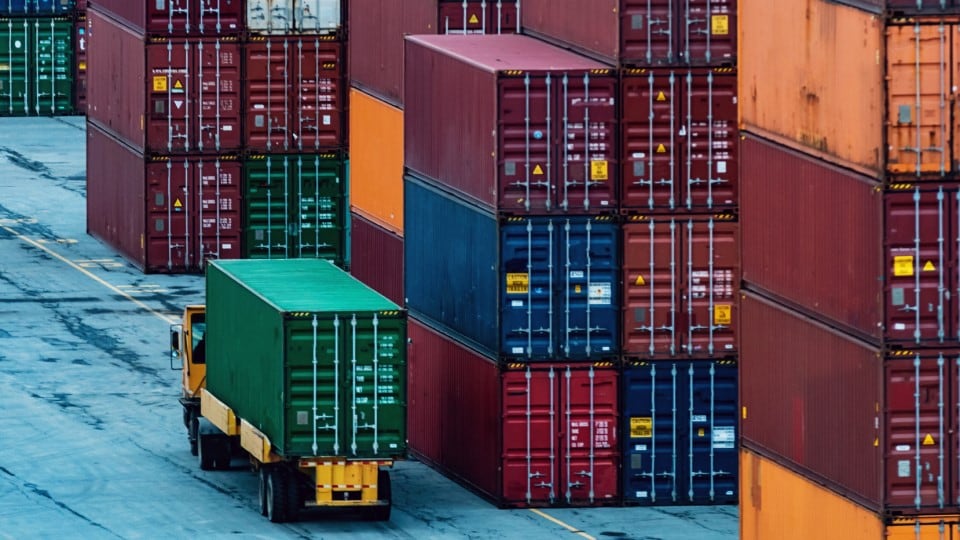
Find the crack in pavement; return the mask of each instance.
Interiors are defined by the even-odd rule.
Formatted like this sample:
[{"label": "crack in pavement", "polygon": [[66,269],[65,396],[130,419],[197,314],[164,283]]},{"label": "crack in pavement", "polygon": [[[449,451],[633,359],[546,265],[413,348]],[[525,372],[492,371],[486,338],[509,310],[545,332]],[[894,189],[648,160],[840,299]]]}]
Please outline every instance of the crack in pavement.
[{"label": "crack in pavement", "polygon": [[[38,174],[40,178],[53,181],[57,183],[59,187],[71,192],[86,196],[86,175],[74,175],[66,177],[59,177],[53,174],[50,168],[42,162],[34,161],[14,150],[7,147],[0,147],[0,154],[6,155],[7,158],[13,165],[26,171]],[[77,184],[78,180],[83,182],[79,187],[71,184]]]}]

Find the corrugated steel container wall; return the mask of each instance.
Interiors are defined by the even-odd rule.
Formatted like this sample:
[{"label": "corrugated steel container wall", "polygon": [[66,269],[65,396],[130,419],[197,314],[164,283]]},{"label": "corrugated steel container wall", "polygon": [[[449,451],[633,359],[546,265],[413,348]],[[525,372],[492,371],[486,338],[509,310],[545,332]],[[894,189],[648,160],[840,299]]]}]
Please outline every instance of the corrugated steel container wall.
[{"label": "corrugated steel container wall", "polygon": [[399,305],[404,305],[403,277],[403,237],[381,227],[354,208],[350,215],[351,231],[350,248],[351,252],[350,271],[355,277]]},{"label": "corrugated steel container wall", "polygon": [[85,12],[77,14],[75,25],[75,31],[73,44],[74,48],[74,108],[77,113],[82,115],[86,114],[87,100],[87,25]]},{"label": "corrugated steel container wall", "polygon": [[349,119],[349,148],[351,160],[350,204],[380,225],[402,236],[403,230],[403,111],[357,89],[351,89]]},{"label": "corrugated steel container wall", "polygon": [[739,415],[737,385],[737,364],[734,360],[634,362],[626,366],[621,375],[623,406],[621,410],[623,429],[623,498],[630,503],[653,505],[688,504],[737,504],[739,483],[738,472],[737,428]]},{"label": "corrugated steel container wall", "polygon": [[30,116],[71,114],[74,110],[73,95],[74,64],[73,43],[73,23],[69,18],[38,18],[0,19],[0,57],[3,61],[0,65],[0,116]]},{"label": "corrugated steel container wall", "polygon": [[70,15],[73,10],[77,7],[74,0],[0,0],[0,16],[26,16],[30,15],[49,16],[57,16]]},{"label": "corrugated steel container wall", "polygon": [[[343,26],[346,4],[344,0],[247,0],[246,29],[252,34],[271,34],[286,35],[297,34],[330,35],[339,33]],[[367,16],[374,16],[371,12],[367,12]]]},{"label": "corrugated steel container wall", "polygon": [[504,34],[519,33],[520,27],[517,17],[521,10],[522,0],[503,0],[499,1],[469,0],[465,2],[458,0],[440,0],[438,5],[439,17],[438,34]]},{"label": "corrugated steel container wall", "polygon": [[188,35],[212,37],[223,36],[238,36],[243,29],[243,0],[92,0],[90,10],[102,15],[107,15],[129,27],[142,36],[184,36]]},{"label": "corrugated steel container wall", "polygon": [[613,504],[619,501],[618,480],[619,463],[618,434],[618,375],[615,368],[581,364],[553,364],[527,365],[501,371],[495,363],[421,323],[410,320],[410,383],[411,449],[431,465],[477,489],[504,506],[593,505]]},{"label": "corrugated steel container wall", "polygon": [[524,0],[521,21],[524,30],[558,43],[571,45],[582,52],[610,64],[627,67],[661,65],[732,65],[736,63],[737,47],[737,0],[731,0],[543,0]]},{"label": "corrugated steel container wall", "polygon": [[[884,64],[882,57],[884,48],[883,19],[874,13],[821,0],[781,3],[750,0],[740,9],[739,81],[740,111],[743,129],[759,134],[770,133],[809,152],[822,154],[835,161],[847,162],[863,168],[876,177],[884,171]],[[779,52],[788,48],[794,52],[786,58]],[[753,178],[743,171],[742,178]]]},{"label": "corrugated steel container wall", "polygon": [[620,311],[618,226],[607,217],[562,217],[508,218],[500,221],[459,199],[407,177],[405,185],[405,295],[410,309],[472,342],[480,349],[503,360],[543,361],[605,359],[619,354],[619,321]]},{"label": "corrugated steel container wall", "polygon": [[623,225],[623,353],[630,357],[653,358],[680,358],[729,357],[736,354],[738,346],[738,312],[740,277],[739,223],[712,217],[632,216]]},{"label": "corrugated steel container wall", "polygon": [[327,262],[316,260],[276,261],[243,260],[210,263],[206,273],[207,334],[207,389],[269,438],[274,451],[282,456],[342,456],[352,458],[403,457],[406,453],[406,313],[385,298]]},{"label": "corrugated steel container wall", "polygon": [[743,278],[746,287],[763,290],[803,310],[838,323],[873,340],[883,338],[883,277],[885,273],[883,249],[883,198],[878,186],[867,178],[747,134],[742,143],[741,173],[744,180],[741,195],[741,227]]},{"label": "corrugated steel container wall", "polygon": [[93,123],[88,122],[88,231],[119,251],[145,272],[180,273],[201,271],[206,260],[238,258],[241,254],[241,165],[235,156],[191,156],[147,158],[124,145]]},{"label": "corrugated steel container wall", "polygon": [[338,153],[293,155],[247,155],[244,169],[244,258],[284,259],[289,258],[320,258],[328,260],[342,267],[346,256],[346,223],[348,208],[346,201],[346,164],[343,155]]},{"label": "corrugated steel container wall", "polygon": [[408,36],[406,43],[404,159],[406,167],[457,191],[481,205],[501,211],[515,213],[593,213],[617,210],[617,78],[606,66],[527,37],[508,35],[472,36]]},{"label": "corrugated steel container wall", "polygon": [[622,166],[620,196],[621,208],[656,210],[718,211],[735,210],[738,204],[739,176],[738,172],[739,150],[737,75],[733,68],[668,69],[669,68],[626,70],[621,79],[620,99],[623,107],[621,124]]},{"label": "corrugated steel container wall", "polygon": [[317,37],[254,37],[243,47],[247,82],[243,87],[243,98],[246,110],[246,120],[243,139],[245,147],[258,152],[299,152],[335,150],[343,148],[346,138],[345,100],[343,42],[328,40]]},{"label": "corrugated steel container wall", "polygon": [[[476,25],[469,22],[471,15],[475,14],[478,7],[483,11],[482,2],[477,0],[467,0],[466,9],[461,1],[450,2],[434,0],[350,0],[349,26],[350,30],[350,80],[355,86],[397,107],[403,107],[404,37],[408,35],[435,34],[445,33],[448,28],[452,34],[462,30],[465,13],[468,31],[476,31]],[[485,2],[490,19],[486,33],[514,33],[520,31],[516,13],[520,8],[521,0],[505,0],[501,2]],[[372,12],[379,16],[368,16]]]}]

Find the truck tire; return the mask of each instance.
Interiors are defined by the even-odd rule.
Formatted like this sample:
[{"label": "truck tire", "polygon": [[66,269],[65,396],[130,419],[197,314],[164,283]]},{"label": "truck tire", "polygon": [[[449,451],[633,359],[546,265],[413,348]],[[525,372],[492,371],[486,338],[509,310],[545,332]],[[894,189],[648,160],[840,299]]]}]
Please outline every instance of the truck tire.
[{"label": "truck tire", "polygon": [[268,515],[267,504],[267,476],[268,466],[264,465],[261,465],[258,470],[258,498],[259,508],[261,515],[266,516]]},{"label": "truck tire", "polygon": [[267,471],[266,495],[267,517],[271,522],[278,523],[282,523],[287,521],[290,512],[289,495],[290,490],[288,473],[281,467],[270,467]]},{"label": "truck tire", "polygon": [[215,457],[215,452],[213,446],[215,445],[214,436],[210,435],[198,434],[197,446],[198,450],[197,455],[200,469],[206,471],[214,470],[216,464]]},{"label": "truck tire", "polygon": [[392,492],[390,475],[388,471],[381,469],[378,473],[378,498],[381,502],[386,501],[387,505],[373,507],[369,514],[370,521],[389,521],[392,507]]},{"label": "truck tire", "polygon": [[190,446],[191,455],[196,456],[198,455],[198,443],[199,421],[195,411],[191,410],[189,414],[188,435]]}]

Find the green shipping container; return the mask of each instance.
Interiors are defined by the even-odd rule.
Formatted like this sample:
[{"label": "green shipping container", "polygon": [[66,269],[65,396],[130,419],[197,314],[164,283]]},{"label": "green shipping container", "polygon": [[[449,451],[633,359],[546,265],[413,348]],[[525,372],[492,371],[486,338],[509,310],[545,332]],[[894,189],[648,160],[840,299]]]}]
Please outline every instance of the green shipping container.
[{"label": "green shipping container", "polygon": [[406,313],[396,305],[328,261],[309,259],[285,260],[210,260],[206,268],[207,334],[206,341],[207,389],[270,438],[276,452],[285,457],[337,456],[362,459],[402,458],[406,453]]},{"label": "green shipping container", "polygon": [[16,19],[2,18],[0,22],[0,115],[11,116],[37,116],[73,114],[73,76],[74,50],[72,44],[74,28],[72,20],[64,18],[32,18]]},{"label": "green shipping container", "polygon": [[244,209],[245,238],[243,258],[252,259],[276,259],[313,258],[329,260],[342,267],[345,263],[346,247],[347,182],[345,159],[340,153],[286,155],[272,154],[250,156],[245,164]]}]

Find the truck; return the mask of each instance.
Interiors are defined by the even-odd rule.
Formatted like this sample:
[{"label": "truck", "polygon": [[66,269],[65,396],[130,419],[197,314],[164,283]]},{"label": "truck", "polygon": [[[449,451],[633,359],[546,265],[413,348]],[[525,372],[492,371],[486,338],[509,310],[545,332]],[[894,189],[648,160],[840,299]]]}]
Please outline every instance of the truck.
[{"label": "truck", "polygon": [[327,261],[317,259],[251,260],[211,260],[206,264],[206,304],[186,305],[181,321],[170,326],[171,366],[182,371],[180,401],[191,450],[203,470],[228,470],[234,458],[247,457],[259,479],[259,510],[272,522],[296,521],[304,507],[354,508],[371,520],[389,520],[392,503],[389,469],[406,455],[406,311]]}]

